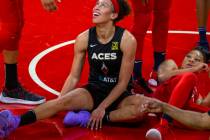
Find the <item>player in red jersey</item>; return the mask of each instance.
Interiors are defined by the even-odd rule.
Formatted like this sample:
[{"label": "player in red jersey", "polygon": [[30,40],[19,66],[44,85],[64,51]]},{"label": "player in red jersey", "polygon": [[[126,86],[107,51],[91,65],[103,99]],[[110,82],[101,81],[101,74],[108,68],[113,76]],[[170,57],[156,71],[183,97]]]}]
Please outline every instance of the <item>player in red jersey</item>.
[{"label": "player in red jersey", "polygon": [[[18,55],[19,41],[21,37],[21,32],[24,24],[23,11],[23,0],[4,0],[0,2],[0,52],[2,52],[5,66],[5,83],[2,93],[1,91],[0,101],[4,103],[11,103],[32,104],[39,104],[44,102],[45,98],[41,96],[37,95],[34,94],[24,89],[21,85],[18,80],[17,67],[18,60],[17,59]],[[42,3],[44,8],[49,11],[52,11],[56,10],[56,1],[54,0],[41,0],[41,4]]]},{"label": "player in red jersey", "polygon": [[[198,84],[200,80],[199,81],[199,77],[198,73],[202,71],[206,71],[208,70],[208,66],[205,62],[206,62],[206,56],[201,50],[197,49],[190,51],[185,57],[183,61],[181,69],[178,69],[177,65],[171,60],[167,60],[160,64],[160,65],[158,69],[158,78],[160,82],[161,82],[153,96],[153,97],[165,102],[166,102],[179,108],[185,108],[201,112],[206,112],[210,109],[208,107],[202,106],[197,104],[200,97],[199,91],[197,89]],[[151,129],[147,132],[146,137],[147,139],[151,140],[155,138],[158,140],[162,140],[168,132],[169,128],[169,124],[173,121],[171,117],[166,114],[163,114],[163,115],[160,122],[156,127]]]}]

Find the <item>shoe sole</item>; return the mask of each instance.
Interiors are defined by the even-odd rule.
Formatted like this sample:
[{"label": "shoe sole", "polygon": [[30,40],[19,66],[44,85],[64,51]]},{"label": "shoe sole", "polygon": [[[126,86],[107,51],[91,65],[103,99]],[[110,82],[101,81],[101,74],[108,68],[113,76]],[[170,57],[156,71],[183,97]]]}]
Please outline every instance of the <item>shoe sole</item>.
[{"label": "shoe sole", "polygon": [[158,85],[157,81],[154,79],[149,79],[148,82],[149,85],[155,87],[159,86]]},{"label": "shoe sole", "polygon": [[15,103],[20,104],[32,105],[36,105],[44,103],[46,100],[46,99],[41,100],[37,101],[30,101],[19,99],[12,98],[8,97],[4,97],[1,93],[0,98],[0,100],[2,103],[13,104]]},{"label": "shoe sole", "polygon": [[151,129],[149,130],[148,130],[145,136],[146,139],[149,140],[162,140],[162,137],[160,133],[157,129]]}]

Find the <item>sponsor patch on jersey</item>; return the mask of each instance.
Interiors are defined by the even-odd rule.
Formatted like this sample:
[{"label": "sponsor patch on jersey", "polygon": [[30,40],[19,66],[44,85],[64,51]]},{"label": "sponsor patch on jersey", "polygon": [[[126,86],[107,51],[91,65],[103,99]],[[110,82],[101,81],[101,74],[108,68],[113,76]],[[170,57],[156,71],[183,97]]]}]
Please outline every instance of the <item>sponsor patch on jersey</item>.
[{"label": "sponsor patch on jersey", "polygon": [[99,76],[99,80],[104,82],[107,83],[116,83],[117,82],[117,78],[115,77],[116,78],[110,77]]},{"label": "sponsor patch on jersey", "polygon": [[119,50],[119,42],[112,42],[112,45],[111,50]]}]

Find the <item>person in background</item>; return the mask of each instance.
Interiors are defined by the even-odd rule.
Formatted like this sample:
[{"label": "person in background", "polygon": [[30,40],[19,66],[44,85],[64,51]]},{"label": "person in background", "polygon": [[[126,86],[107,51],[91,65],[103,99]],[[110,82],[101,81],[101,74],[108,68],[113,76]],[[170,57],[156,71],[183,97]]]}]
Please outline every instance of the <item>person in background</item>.
[{"label": "person in background", "polygon": [[[13,103],[28,104],[33,105],[40,104],[44,102],[45,102],[45,98],[41,96],[35,94],[24,89],[21,85],[18,79],[18,74],[17,70],[18,62],[17,56],[18,57],[19,42],[21,38],[21,35],[22,29],[24,25],[24,21],[23,14],[24,14],[23,7],[23,0],[3,0],[0,4],[0,51],[1,53],[2,51],[5,68],[5,84],[0,97],[0,101],[4,103]],[[41,2],[44,8],[49,11],[55,11],[57,6],[56,5],[56,0],[41,0]]]},{"label": "person in background", "polygon": [[146,51],[147,47],[145,46],[144,48],[145,37],[149,27],[151,23],[151,18],[153,13],[152,39],[152,45],[154,49],[154,63],[153,70],[150,74],[149,85],[156,86],[157,86],[157,71],[159,64],[165,60],[167,44],[170,14],[170,10],[172,2],[172,0],[132,0],[133,9],[134,13],[134,21],[132,31],[137,40],[137,48],[135,61],[133,74],[134,82],[134,92],[141,92],[142,90],[147,93],[151,93],[152,91],[148,86],[144,79],[142,75],[142,68],[143,58],[142,60],[143,47]]}]

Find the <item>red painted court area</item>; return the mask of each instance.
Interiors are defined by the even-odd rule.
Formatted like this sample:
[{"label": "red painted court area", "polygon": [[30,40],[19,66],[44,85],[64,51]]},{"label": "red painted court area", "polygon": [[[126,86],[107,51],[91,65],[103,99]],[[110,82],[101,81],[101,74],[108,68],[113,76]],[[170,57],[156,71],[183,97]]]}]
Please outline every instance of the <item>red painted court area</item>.
[{"label": "red painted court area", "polygon": [[[28,71],[29,64],[36,55],[50,47],[63,42],[76,39],[75,38],[78,34],[92,26],[91,21],[92,10],[95,0],[64,0],[59,6],[59,10],[54,13],[49,13],[43,10],[39,1],[40,0],[25,0],[24,6],[25,20],[25,26],[22,34],[22,38],[20,44],[20,54],[18,67],[20,80],[24,85],[28,89],[46,97],[49,100],[57,97],[56,96],[45,90],[35,83],[31,78]],[[88,129],[76,127],[70,128],[64,128],[62,122],[65,112],[61,112],[60,114],[46,120],[40,121],[32,125],[21,127],[6,139],[13,140],[38,140],[36,139],[51,140],[143,140],[146,131],[158,122],[157,118],[150,117],[139,123],[137,123],[133,126],[123,126],[119,125],[111,126],[106,125],[102,130],[97,132],[88,130]],[[59,92],[70,70],[73,56],[73,45],[67,45],[44,56],[38,63],[36,70],[37,74],[43,83],[56,90]],[[193,31],[197,31],[195,0],[174,0],[171,11],[170,30]],[[167,57],[175,59],[179,65],[183,57],[188,51],[194,47],[199,35],[181,34],[169,34],[167,53]],[[200,131],[176,128],[172,128],[172,132],[168,135],[167,140],[208,140],[210,136],[210,131]],[[153,62],[151,36],[149,33],[146,38],[144,52],[143,56],[144,60],[143,73],[147,79],[152,67]],[[1,104],[0,109],[11,109],[14,113],[19,114],[34,106],[16,105],[11,105]],[[131,29],[133,19],[132,14],[119,24],[128,29]],[[88,65],[86,64],[80,84],[87,82]],[[3,63],[0,64],[0,86],[4,84],[3,78],[4,80]],[[210,22],[209,20],[208,28],[210,29]],[[1,62],[3,61],[1,56],[0,58]]]}]

